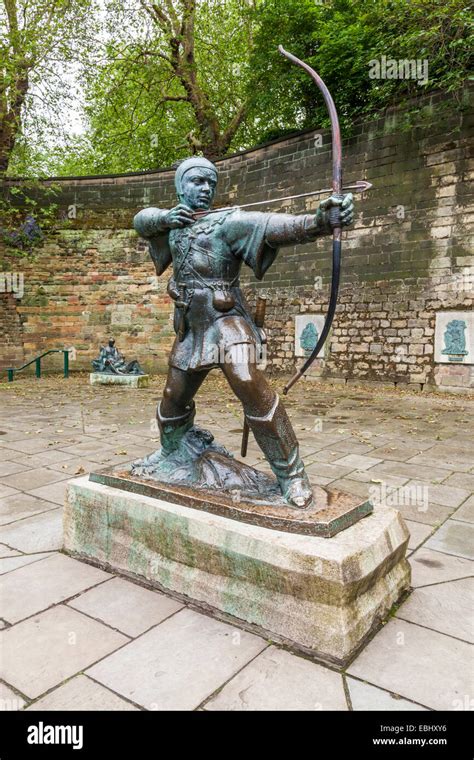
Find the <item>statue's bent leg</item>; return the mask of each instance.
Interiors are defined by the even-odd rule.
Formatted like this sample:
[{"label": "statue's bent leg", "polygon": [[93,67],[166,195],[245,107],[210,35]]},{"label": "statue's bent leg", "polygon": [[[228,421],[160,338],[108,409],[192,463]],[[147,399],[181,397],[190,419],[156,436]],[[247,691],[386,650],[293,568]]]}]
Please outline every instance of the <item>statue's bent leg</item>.
[{"label": "statue's bent leg", "polygon": [[162,451],[166,456],[177,449],[183,437],[193,425],[195,413],[194,397],[208,373],[204,371],[189,373],[170,366],[162,399],[157,408],[157,420],[160,432]]},{"label": "statue's bent leg", "polygon": [[223,364],[222,369],[229,383],[243,405],[246,418],[258,444],[265,455],[279,483],[283,495],[289,503],[300,508],[308,506],[312,499],[312,489],[299,454],[299,445],[289,418],[277,394],[273,392],[262,373],[250,362],[249,364]]}]

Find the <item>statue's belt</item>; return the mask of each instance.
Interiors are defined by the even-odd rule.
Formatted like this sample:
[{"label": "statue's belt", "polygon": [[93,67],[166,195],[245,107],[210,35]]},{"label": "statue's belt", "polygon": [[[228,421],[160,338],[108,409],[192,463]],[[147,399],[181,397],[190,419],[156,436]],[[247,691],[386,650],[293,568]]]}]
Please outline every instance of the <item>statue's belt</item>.
[{"label": "statue's belt", "polygon": [[176,286],[180,289],[182,288],[186,290],[202,290],[207,288],[212,290],[221,289],[240,288],[240,281],[236,278],[230,280],[217,277],[205,277],[201,278],[188,278],[184,281],[178,282]]},{"label": "statue's belt", "polygon": [[199,291],[204,292],[208,290],[212,291],[212,305],[216,311],[223,313],[229,312],[236,306],[239,299],[234,291],[240,287],[238,274],[232,280],[215,277],[201,277],[198,272],[194,272],[195,277],[189,277],[183,282],[176,283],[176,291],[178,295],[175,301],[175,305],[180,313],[177,332],[180,341],[184,340],[187,328],[185,316],[191,305],[194,295]]}]

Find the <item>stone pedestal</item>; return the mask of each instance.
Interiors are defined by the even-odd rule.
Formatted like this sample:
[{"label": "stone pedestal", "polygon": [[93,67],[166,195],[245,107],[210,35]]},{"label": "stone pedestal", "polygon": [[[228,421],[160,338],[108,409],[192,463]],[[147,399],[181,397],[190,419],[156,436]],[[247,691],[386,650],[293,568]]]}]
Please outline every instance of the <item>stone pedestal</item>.
[{"label": "stone pedestal", "polygon": [[360,648],[410,583],[410,571],[405,555],[409,533],[397,511],[389,508],[379,508],[356,524],[330,538],[294,534],[248,524],[193,508],[91,482],[86,475],[69,483],[65,506],[64,539],[65,550],[74,556],[149,582],[162,589],[173,592],[227,619],[231,616],[243,626],[327,662],[343,667]]},{"label": "stone pedestal", "polygon": [[98,372],[90,373],[90,385],[119,385],[134,388],[139,388],[148,387],[149,381],[149,374],[137,375],[130,374],[126,375],[118,375]]}]

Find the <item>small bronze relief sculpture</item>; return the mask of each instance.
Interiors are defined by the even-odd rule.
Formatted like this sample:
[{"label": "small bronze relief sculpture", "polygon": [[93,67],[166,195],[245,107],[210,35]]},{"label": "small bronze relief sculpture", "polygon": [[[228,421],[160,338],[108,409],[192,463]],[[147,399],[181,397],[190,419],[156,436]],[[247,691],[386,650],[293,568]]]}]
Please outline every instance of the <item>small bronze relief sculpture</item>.
[{"label": "small bronze relief sculpture", "polygon": [[465,331],[467,327],[466,321],[457,319],[453,319],[446,326],[444,337],[445,348],[440,352],[443,354],[447,354],[449,357],[449,361],[456,362],[462,362],[468,353],[466,349],[466,342]]},{"label": "small bronze relief sculpture", "polygon": [[99,357],[91,362],[94,372],[107,374],[124,375],[130,374],[137,375],[141,375],[145,374],[137,360],[126,362],[123,355],[119,352],[115,345],[115,339],[109,338],[108,345],[100,347]]}]

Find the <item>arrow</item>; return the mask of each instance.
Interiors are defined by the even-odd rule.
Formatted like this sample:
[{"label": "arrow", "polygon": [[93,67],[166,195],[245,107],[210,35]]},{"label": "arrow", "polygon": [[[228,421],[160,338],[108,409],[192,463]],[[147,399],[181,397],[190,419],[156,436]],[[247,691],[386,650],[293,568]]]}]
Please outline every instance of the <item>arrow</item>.
[{"label": "arrow", "polygon": [[[319,195],[325,193],[332,193],[332,188],[325,188],[320,190],[315,190],[299,194],[255,202],[234,206],[227,206],[209,210],[195,211],[193,214],[194,218],[197,219],[212,214],[233,209],[244,209],[267,204],[279,203],[284,201],[297,199],[315,195]],[[373,187],[371,182],[360,180],[352,184],[348,185],[342,188],[342,192],[349,192],[362,193],[368,191]]]}]

